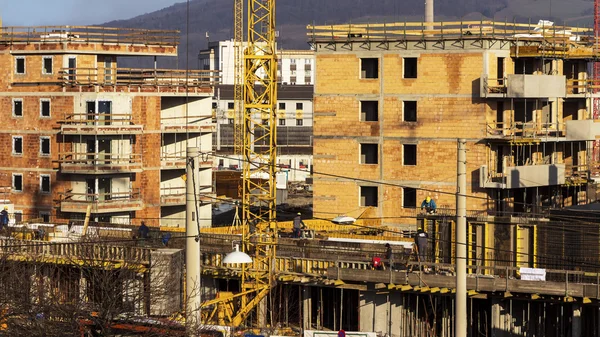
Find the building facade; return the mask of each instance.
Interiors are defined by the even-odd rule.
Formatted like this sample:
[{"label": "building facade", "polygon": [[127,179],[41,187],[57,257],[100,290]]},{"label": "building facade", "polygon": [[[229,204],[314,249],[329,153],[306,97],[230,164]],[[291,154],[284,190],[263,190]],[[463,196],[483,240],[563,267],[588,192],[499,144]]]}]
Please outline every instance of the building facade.
[{"label": "building facade", "polygon": [[[289,181],[304,182],[309,175],[312,164],[313,93],[314,71],[314,52],[310,50],[279,50],[278,55],[278,81],[280,85],[278,89],[277,132],[278,164],[282,165],[282,170],[287,172]],[[207,50],[199,51],[199,69],[212,70],[220,70],[222,81],[216,90],[212,105],[216,127],[216,131],[213,143],[215,150],[221,155],[213,163],[215,169],[241,169],[240,157],[234,154],[233,126],[235,114],[234,107],[234,42],[230,40],[210,43]]]},{"label": "building facade", "polygon": [[[121,68],[118,61],[130,56],[155,58],[161,56],[177,56],[178,32],[134,29],[80,27],[76,31],[64,26],[47,32],[43,27],[5,28],[6,34],[0,39],[0,67],[6,75],[0,82],[1,110],[5,126],[0,137],[6,149],[1,185],[12,185],[10,198],[17,220],[39,218],[54,222],[81,220],[90,212],[92,221],[126,224],[137,224],[144,219],[149,226],[185,226],[185,190],[186,146],[196,146],[208,153],[211,149],[211,138],[214,127],[211,123],[211,100],[215,78],[206,72],[178,70]],[[206,159],[200,169],[200,193],[211,193],[211,163]],[[210,218],[210,207],[202,206],[206,218]]]},{"label": "building facade", "polygon": [[[508,28],[493,22],[484,27],[451,23],[428,35],[423,33],[418,23],[387,30],[359,25],[344,27],[316,27],[313,39],[316,55],[314,146],[314,210],[317,217],[338,214],[360,215],[366,207],[374,207],[387,224],[412,224],[423,198],[432,197],[440,209],[454,209],[457,177],[457,138],[467,138],[468,210],[490,214],[541,213],[549,208],[583,204],[596,199],[594,190],[597,159],[593,157],[593,143],[600,131],[592,118],[594,96],[587,72],[589,62],[597,55],[586,43],[593,33],[583,30],[557,30],[549,23]],[[562,43],[547,42],[560,33]]]}]

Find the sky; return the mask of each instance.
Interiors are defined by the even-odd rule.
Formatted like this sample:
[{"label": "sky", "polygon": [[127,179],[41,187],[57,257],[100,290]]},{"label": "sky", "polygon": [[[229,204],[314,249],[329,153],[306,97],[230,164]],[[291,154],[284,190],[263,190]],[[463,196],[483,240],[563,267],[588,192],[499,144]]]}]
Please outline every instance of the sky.
[{"label": "sky", "polygon": [[31,26],[54,25],[92,25],[120,19],[128,19],[140,15],[158,10],[186,0],[0,0],[0,14],[3,26]]}]

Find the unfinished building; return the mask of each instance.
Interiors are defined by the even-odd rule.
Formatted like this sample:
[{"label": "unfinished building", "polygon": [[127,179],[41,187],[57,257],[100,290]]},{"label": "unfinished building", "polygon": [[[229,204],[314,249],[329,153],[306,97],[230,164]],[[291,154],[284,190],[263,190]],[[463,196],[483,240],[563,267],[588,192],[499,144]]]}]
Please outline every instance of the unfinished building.
[{"label": "unfinished building", "polygon": [[[178,31],[63,26],[59,27],[3,27],[0,42],[0,67],[6,75],[0,82],[2,117],[6,124],[0,139],[7,149],[1,185],[12,186],[9,202],[14,205],[15,220],[38,218],[54,222],[83,219],[89,207],[92,220],[109,223],[131,224],[144,219],[149,226],[184,227],[185,211],[185,182],[186,146],[196,146],[209,153],[211,147],[211,98],[216,78],[211,72],[162,69],[157,65],[157,57],[177,57]],[[211,163],[206,159],[201,165],[200,193],[211,193]],[[140,62],[155,63],[151,69],[120,67],[124,59],[138,57]],[[204,212],[210,212],[210,206],[204,205]]]},{"label": "unfinished building", "polygon": [[415,210],[426,196],[433,197],[440,209],[453,209],[456,177],[456,138],[468,139],[468,210],[498,214],[539,213],[548,208],[584,204],[596,199],[594,189],[598,158],[593,157],[593,143],[600,132],[593,118],[594,82],[588,78],[588,64],[597,56],[590,30],[553,26],[551,22],[542,21],[537,25],[484,22],[447,23],[428,34],[422,23],[407,23],[321,27],[310,32],[316,52],[314,155],[315,187],[315,215],[344,214],[358,216],[364,207],[375,207],[388,224],[414,224]]}]

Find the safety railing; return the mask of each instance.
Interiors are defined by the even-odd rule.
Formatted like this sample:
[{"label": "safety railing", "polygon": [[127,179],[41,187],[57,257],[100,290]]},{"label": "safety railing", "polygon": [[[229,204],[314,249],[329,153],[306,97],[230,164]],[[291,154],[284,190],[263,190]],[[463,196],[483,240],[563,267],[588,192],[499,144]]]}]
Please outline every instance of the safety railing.
[{"label": "safety railing", "polygon": [[489,78],[484,76],[482,79],[483,83],[483,89],[485,94],[506,94],[507,92],[507,79],[505,78]]},{"label": "safety railing", "polygon": [[486,123],[486,134],[490,137],[512,139],[523,139],[540,138],[538,139],[564,137],[565,135],[565,123],[548,123],[526,122],[521,122],[516,121],[512,122],[502,122]]},{"label": "safety railing", "polygon": [[105,126],[116,125],[120,126],[125,125],[125,126],[133,124],[132,119],[132,113],[69,113],[67,112],[63,114],[63,119],[58,122],[65,124],[83,124],[91,126]]},{"label": "safety railing", "polygon": [[161,204],[165,205],[166,204],[185,204],[186,200],[186,186],[169,186],[167,187],[160,187],[160,194]]},{"label": "safety railing", "polygon": [[179,43],[179,38],[180,32],[177,30],[162,30],[127,28],[105,27],[97,26],[31,26],[27,27],[0,27],[0,44],[35,43],[42,43],[46,44],[55,43],[79,43],[83,44],[98,43],[104,44],[108,43],[115,44],[144,45],[169,46],[176,47]]},{"label": "safety railing", "polygon": [[590,94],[596,92],[600,90],[600,79],[567,79],[566,90],[567,88],[567,94]]},{"label": "safety railing", "polygon": [[118,68],[107,73],[105,68],[87,68],[79,67],[77,68],[61,68],[59,75],[59,80],[63,85],[80,86],[144,86],[167,87],[185,87],[196,88],[203,87],[210,88],[218,84],[220,79],[218,71],[208,70],[157,69]]},{"label": "safety railing", "polygon": [[18,240],[10,238],[0,238],[0,253],[7,254],[14,257],[31,258],[32,259],[41,257],[46,258],[62,259],[67,263],[81,263],[81,261],[90,261],[91,264],[97,265],[102,262],[116,262],[149,265],[151,249],[142,247],[128,246],[122,246],[106,243],[66,242],[56,242],[25,240]]},{"label": "safety railing", "polygon": [[104,171],[111,170],[137,170],[142,168],[142,154],[110,153],[80,152],[61,152],[57,161],[60,165],[61,170],[86,170]]},{"label": "safety railing", "polygon": [[140,189],[133,189],[129,191],[106,193],[78,193],[70,191],[62,192],[58,192],[58,203],[62,212],[66,212],[85,213],[90,205],[92,213],[110,213],[122,211],[142,210],[143,206],[142,196]]},{"label": "safety railing", "polygon": [[406,22],[347,24],[321,25],[307,25],[307,35],[314,41],[330,41],[351,39],[360,40],[390,40],[430,38],[445,39],[468,38],[482,38],[520,40],[538,40],[551,39],[559,42],[580,41],[585,38],[586,42],[594,37],[593,29],[555,25],[547,21],[542,21],[535,23],[520,23],[504,21],[475,20],[473,21],[424,22]]}]

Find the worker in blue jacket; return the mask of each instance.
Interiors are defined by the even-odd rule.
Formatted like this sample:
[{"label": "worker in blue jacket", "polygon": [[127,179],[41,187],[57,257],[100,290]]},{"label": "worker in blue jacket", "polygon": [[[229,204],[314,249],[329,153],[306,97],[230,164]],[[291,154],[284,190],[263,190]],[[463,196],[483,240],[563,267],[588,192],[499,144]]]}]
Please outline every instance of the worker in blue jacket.
[{"label": "worker in blue jacket", "polygon": [[432,214],[436,213],[437,206],[436,205],[435,201],[428,196],[427,196],[425,200],[424,199],[421,205],[421,210],[425,210],[427,213]]}]

